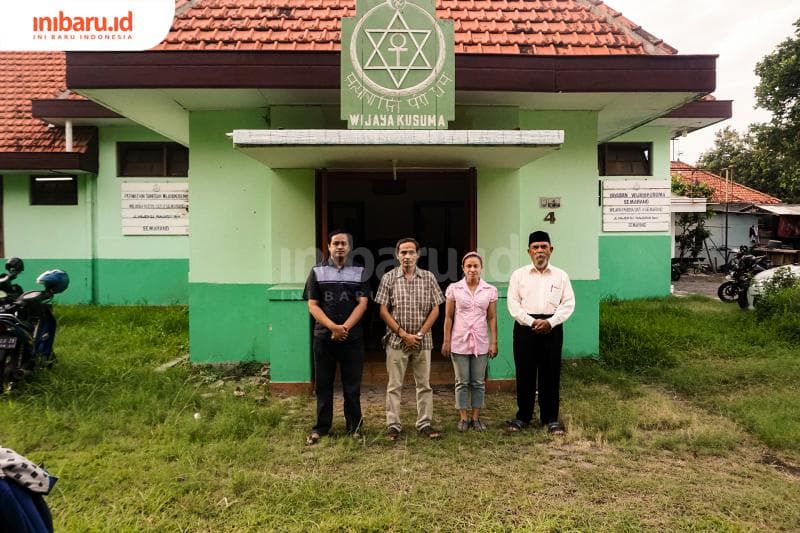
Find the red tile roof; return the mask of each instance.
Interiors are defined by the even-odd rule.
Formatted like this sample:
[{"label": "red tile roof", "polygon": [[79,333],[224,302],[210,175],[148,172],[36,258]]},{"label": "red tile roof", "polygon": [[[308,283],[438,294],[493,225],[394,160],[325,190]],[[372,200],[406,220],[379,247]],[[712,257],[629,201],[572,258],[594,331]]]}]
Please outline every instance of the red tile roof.
[{"label": "red tile roof", "polygon": [[[579,55],[654,54],[676,54],[676,50],[598,0],[436,0],[437,17],[455,20],[455,53],[484,54]],[[156,50],[340,50],[340,19],[355,15],[355,0],[177,0],[175,18],[170,32]]]},{"label": "red tile roof", "polygon": [[[0,152],[62,152],[66,149],[63,128],[51,128],[44,121],[34,118],[31,113],[31,100],[57,98],[82,99],[79,95],[67,91],[65,81],[65,54],[61,52],[0,52]],[[88,143],[89,137],[76,128],[74,139],[74,151],[84,151]]]},{"label": "red tile roof", "polygon": [[[437,17],[455,20],[455,52],[474,54],[590,55],[635,54],[675,54],[676,50],[646,32],[599,0],[436,0]],[[340,18],[355,15],[355,0],[176,0],[176,14],[171,30],[156,50],[340,50]],[[31,100],[55,98],[83,99],[67,90],[65,84],[65,55],[60,52],[0,52],[0,152],[58,152],[64,150],[63,129],[49,127],[44,121],[31,117]],[[75,151],[84,151],[89,137],[78,129],[75,136]]]},{"label": "red tile roof", "polygon": [[722,204],[726,203],[726,188],[728,203],[767,204],[777,204],[781,202],[778,198],[769,195],[733,181],[726,184],[726,178],[679,161],[672,161],[670,166],[671,172],[685,183],[689,184],[698,182],[706,184],[714,190],[714,194],[712,198],[713,203]]}]

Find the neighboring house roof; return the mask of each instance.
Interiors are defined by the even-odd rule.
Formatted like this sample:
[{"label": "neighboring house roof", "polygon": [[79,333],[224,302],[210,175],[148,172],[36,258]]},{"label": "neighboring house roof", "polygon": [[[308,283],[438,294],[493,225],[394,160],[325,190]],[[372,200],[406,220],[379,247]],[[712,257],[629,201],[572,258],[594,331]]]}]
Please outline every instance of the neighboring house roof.
[{"label": "neighboring house roof", "polygon": [[[676,54],[676,50],[598,0],[436,0],[437,17],[455,21],[455,53],[482,54],[567,55],[653,55]],[[252,0],[176,0],[176,17],[168,36],[153,50],[206,50],[213,51],[280,50],[332,51],[340,49],[341,18],[355,16],[355,0],[270,0],[263,2]]]},{"label": "neighboring house roof", "polygon": [[[66,90],[65,77],[65,54],[61,52],[0,52],[0,152],[53,152],[65,150],[65,143],[62,129],[49,127],[47,123],[33,117],[31,110],[31,101],[35,99],[66,98],[82,98]],[[86,139],[75,139],[76,150],[84,147]]]},{"label": "neighboring house roof", "polygon": [[780,204],[780,199],[733,181],[728,181],[723,177],[679,161],[672,161],[670,167],[671,173],[685,183],[690,184],[699,182],[708,185],[714,192],[711,202],[718,204],[725,204],[727,199],[727,203],[766,204]]}]

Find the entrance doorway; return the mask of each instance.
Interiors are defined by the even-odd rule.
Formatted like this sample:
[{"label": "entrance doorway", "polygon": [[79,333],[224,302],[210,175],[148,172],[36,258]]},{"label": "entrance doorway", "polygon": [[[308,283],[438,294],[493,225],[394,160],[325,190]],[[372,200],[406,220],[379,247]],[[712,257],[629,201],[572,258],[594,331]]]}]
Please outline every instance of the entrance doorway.
[{"label": "entrance doorway", "polygon": [[[477,235],[476,204],[476,175],[474,169],[383,172],[375,171],[319,171],[317,175],[317,209],[318,247],[327,252],[327,233],[333,229],[343,229],[352,233],[354,241],[353,260],[366,268],[373,297],[377,289],[382,275],[397,265],[394,256],[394,248],[398,238],[413,237],[420,243],[419,267],[433,272],[443,293],[449,284],[461,278],[460,259],[467,251],[476,249]],[[367,366],[382,365],[386,358],[380,342],[386,328],[379,316],[379,306],[372,301],[364,319]],[[433,329],[434,351],[432,358],[432,380],[434,384],[439,362],[444,363],[448,383],[452,383],[452,369],[449,362],[439,355],[442,339],[444,305]],[[365,368],[365,382],[370,383],[370,368]]]}]

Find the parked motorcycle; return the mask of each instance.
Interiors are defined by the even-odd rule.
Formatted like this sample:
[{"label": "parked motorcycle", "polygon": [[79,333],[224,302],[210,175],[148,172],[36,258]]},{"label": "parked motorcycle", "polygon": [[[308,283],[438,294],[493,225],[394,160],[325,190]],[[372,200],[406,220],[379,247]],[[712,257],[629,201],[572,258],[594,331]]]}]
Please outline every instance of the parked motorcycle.
[{"label": "parked motorcycle", "polygon": [[740,293],[746,293],[753,276],[758,273],[771,268],[771,262],[764,256],[755,256],[747,252],[746,248],[738,253],[736,257],[732,259],[730,263],[731,267],[726,277],[726,281],[720,285],[717,292],[718,296],[723,302],[730,303],[738,301]]},{"label": "parked motorcycle", "polygon": [[13,283],[17,276],[24,271],[24,262],[19,257],[13,257],[6,261],[5,266],[7,273],[0,275],[0,304],[12,302],[16,300],[23,292],[21,285]]},{"label": "parked motorcycle", "polygon": [[40,367],[49,367],[54,361],[53,346],[56,330],[56,321],[52,311],[52,297],[67,289],[69,282],[69,276],[62,270],[48,270],[40,275],[35,282],[44,285],[44,290],[27,291],[23,293],[13,302],[0,306],[0,363],[0,395],[7,387],[11,389]]}]

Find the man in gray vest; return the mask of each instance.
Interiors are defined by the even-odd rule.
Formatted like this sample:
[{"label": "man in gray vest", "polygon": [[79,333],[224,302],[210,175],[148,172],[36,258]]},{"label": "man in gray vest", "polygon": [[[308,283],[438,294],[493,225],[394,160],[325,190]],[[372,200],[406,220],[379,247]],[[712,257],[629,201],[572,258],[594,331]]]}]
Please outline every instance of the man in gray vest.
[{"label": "man in gray vest", "polygon": [[315,393],[317,401],[317,420],[306,440],[309,445],[315,444],[331,430],[333,415],[333,389],[337,364],[340,368],[344,400],[344,410],[347,434],[356,434],[362,422],[360,394],[364,357],[363,333],[360,321],[367,307],[369,291],[363,267],[350,264],[349,255],[352,249],[352,236],[343,230],[334,230],[328,235],[329,258],[312,269],[307,281],[304,296],[308,301],[309,312],[315,318],[313,344],[315,379]]}]

